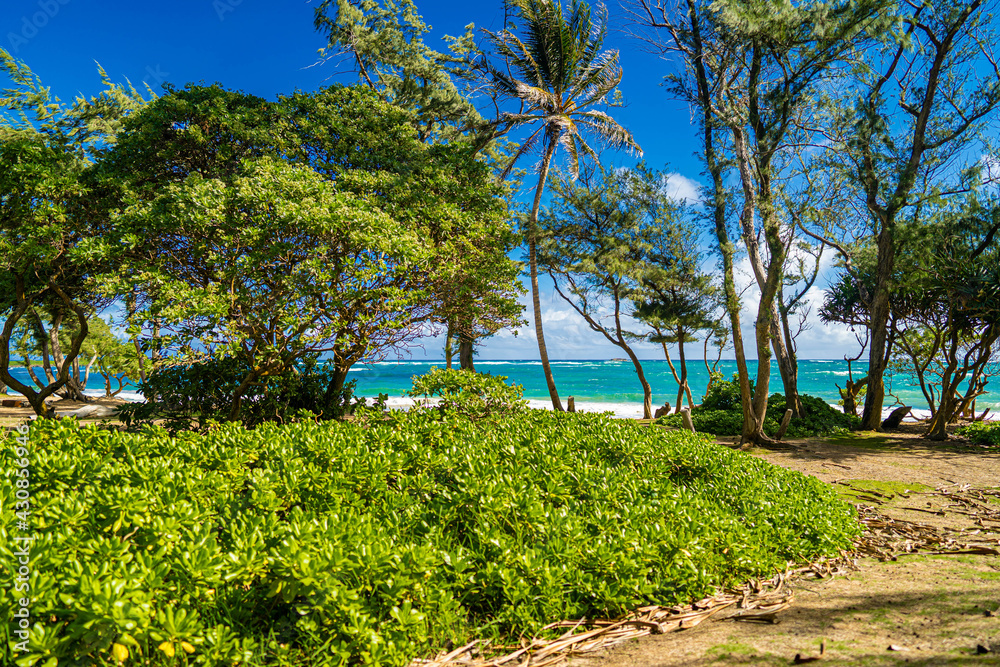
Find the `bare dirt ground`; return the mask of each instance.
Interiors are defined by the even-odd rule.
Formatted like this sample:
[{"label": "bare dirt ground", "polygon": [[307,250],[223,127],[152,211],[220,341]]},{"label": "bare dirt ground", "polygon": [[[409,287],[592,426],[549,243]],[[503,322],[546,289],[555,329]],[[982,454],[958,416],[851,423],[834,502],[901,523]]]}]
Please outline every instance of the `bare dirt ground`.
[{"label": "bare dirt ground", "polygon": [[[863,665],[973,666],[1000,665],[1000,556],[987,554],[930,555],[919,553],[898,555],[895,561],[881,562],[872,558],[859,559],[857,571],[827,579],[792,582],[793,603],[771,622],[707,621],[691,629],[634,639],[602,651],[575,656],[568,663],[573,667],[653,667],[817,664],[822,665]],[[788,451],[753,451],[755,455],[834,484],[846,496],[891,518],[923,523],[948,536],[967,536],[1000,551],[1000,522],[978,519],[968,508],[933,490],[992,489],[1000,488],[1000,454],[974,451],[955,441],[932,443],[919,436],[919,427],[910,426],[906,432],[887,434],[855,434],[830,440],[798,440],[789,442],[802,448]],[[1000,501],[1000,497],[986,495],[986,502]]]}]

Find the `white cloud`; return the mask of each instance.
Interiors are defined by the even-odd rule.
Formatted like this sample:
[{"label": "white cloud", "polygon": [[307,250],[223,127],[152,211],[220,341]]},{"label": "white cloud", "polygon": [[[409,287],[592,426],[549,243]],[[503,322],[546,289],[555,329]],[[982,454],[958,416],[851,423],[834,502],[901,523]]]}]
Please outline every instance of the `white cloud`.
[{"label": "white cloud", "polygon": [[690,204],[695,204],[700,200],[699,193],[701,184],[679,173],[668,173],[663,187],[666,194],[673,199],[681,201]]}]

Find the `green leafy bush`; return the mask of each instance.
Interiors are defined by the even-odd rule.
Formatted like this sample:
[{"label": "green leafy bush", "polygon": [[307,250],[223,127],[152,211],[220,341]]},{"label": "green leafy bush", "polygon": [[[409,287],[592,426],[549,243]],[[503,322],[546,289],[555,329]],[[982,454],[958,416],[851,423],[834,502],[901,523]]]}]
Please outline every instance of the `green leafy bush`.
[{"label": "green leafy bush", "polygon": [[413,377],[412,389],[408,393],[409,397],[439,398],[436,407],[442,413],[452,411],[471,418],[479,418],[509,414],[525,410],[528,402],[523,399],[523,387],[519,385],[508,385],[506,376],[496,376],[465,370],[450,369],[444,370],[433,366],[427,374]]},{"label": "green leafy bush", "polygon": [[[102,430],[70,420],[36,422],[30,436],[31,509],[30,588],[33,629],[24,664],[115,664],[114,653],[146,665],[401,665],[473,636],[532,634],[554,619],[617,615],[644,604],[689,601],[723,585],[774,572],[790,561],[802,561],[849,547],[858,530],[853,511],[821,482],[689,434],[652,429],[598,415],[571,415],[529,410],[494,423],[420,411],[367,422],[264,423],[250,432],[233,423],[171,438],[164,429],[149,427],[139,434]],[[14,563],[15,484],[0,489],[0,561]],[[1,613],[12,618],[15,569],[0,569]],[[17,449],[7,445],[0,455],[5,471],[16,468]],[[14,664],[9,641],[0,662]]]},{"label": "green leafy bush", "polygon": [[[722,436],[736,436],[742,433],[743,420],[738,381],[734,374],[732,381],[720,380],[713,382],[702,404],[690,410],[696,431]],[[804,413],[802,417],[791,420],[786,436],[794,438],[822,436],[845,430],[855,429],[861,421],[855,416],[847,415],[835,409],[820,398],[802,394],[800,398]],[[780,420],[786,411],[784,394],[774,393],[768,397],[768,406],[764,424],[764,432],[771,437],[776,435],[780,427]],[[658,423],[678,428],[682,427],[682,417],[678,414],[671,414],[661,418]]]},{"label": "green leafy bush", "polygon": [[[731,380],[723,380],[720,373],[713,381],[708,389],[701,405],[695,408],[707,411],[739,411],[741,407],[741,397],[738,379],[738,375],[734,374]],[[751,392],[754,384],[751,380]]]},{"label": "green leafy bush", "polygon": [[[804,411],[803,418],[791,420],[787,433],[788,437],[809,437],[822,436],[846,430],[855,430],[860,424],[860,419],[853,415],[848,415],[832,407],[824,399],[808,395],[802,394],[799,397]],[[768,414],[773,416],[779,421],[785,410],[785,398],[783,394],[775,393],[768,398]],[[774,433],[778,432],[776,425]]]},{"label": "green leafy bush", "polygon": [[[161,367],[153,371],[139,387],[148,402],[127,404],[119,407],[118,416],[129,430],[137,431],[154,420],[163,420],[170,432],[206,426],[210,421],[227,421],[234,402],[236,391],[251,369],[244,359],[228,358],[210,359],[184,366]],[[329,391],[333,375],[332,366],[320,363],[315,357],[306,357],[293,372],[264,377],[241,399],[240,422],[250,428],[266,421],[287,421],[300,412],[307,412],[325,419],[341,417],[350,410],[355,382],[348,382],[340,392]]]},{"label": "green leafy bush", "polygon": [[960,427],[956,430],[956,434],[967,437],[973,444],[989,448],[1000,448],[1000,422],[991,422],[979,421]]}]

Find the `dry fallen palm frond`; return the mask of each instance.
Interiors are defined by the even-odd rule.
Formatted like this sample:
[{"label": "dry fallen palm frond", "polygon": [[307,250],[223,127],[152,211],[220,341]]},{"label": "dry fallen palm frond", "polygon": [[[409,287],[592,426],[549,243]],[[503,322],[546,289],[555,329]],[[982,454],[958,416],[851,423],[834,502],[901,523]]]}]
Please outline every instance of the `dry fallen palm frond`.
[{"label": "dry fallen palm frond", "polygon": [[559,664],[574,655],[609,647],[626,640],[651,634],[660,634],[694,627],[709,619],[741,621],[774,621],[775,615],[791,606],[793,595],[786,585],[792,577],[823,576],[842,571],[851,561],[839,558],[836,562],[826,561],[776,575],[767,581],[752,580],[737,588],[723,591],[688,605],[660,606],[645,606],[620,619],[587,619],[560,621],[548,625],[543,630],[569,628],[566,633],[555,639],[535,639],[505,655],[473,658],[468,654],[477,647],[475,642],[432,659],[414,661],[411,667],[499,667],[503,666],[536,667]]}]

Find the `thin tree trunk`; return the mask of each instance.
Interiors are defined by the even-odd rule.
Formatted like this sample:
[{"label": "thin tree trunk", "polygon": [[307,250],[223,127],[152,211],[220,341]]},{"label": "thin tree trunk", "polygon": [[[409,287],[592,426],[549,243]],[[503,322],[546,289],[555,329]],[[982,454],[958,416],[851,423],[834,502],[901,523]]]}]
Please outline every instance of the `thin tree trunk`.
[{"label": "thin tree trunk", "polygon": [[681,386],[685,393],[688,401],[689,408],[694,408],[689,386],[688,385],[688,376],[686,364],[686,360],[684,346],[684,337],[680,335],[678,344],[679,348],[679,356],[681,371]]},{"label": "thin tree trunk", "polygon": [[446,369],[452,369],[453,349],[453,327],[451,322],[449,319],[445,341],[444,352],[446,365]]},{"label": "thin tree trunk", "polygon": [[[743,443],[763,444],[771,442],[762,429],[766,415],[770,378],[770,366],[772,341],[771,328],[774,322],[775,306],[774,300],[782,273],[783,257],[779,252],[776,256],[769,238],[769,247],[772,255],[766,273],[758,276],[761,295],[755,325],[755,340],[758,363],[756,380],[750,406],[751,414],[744,414]],[[748,248],[757,253],[757,243],[753,220],[754,213],[759,209],[767,235],[771,235],[769,215],[773,212],[766,210],[770,205],[770,201],[758,200],[745,133],[741,127],[731,126],[737,163],[744,192],[744,208],[741,214],[741,224],[743,228],[743,239]],[[761,192],[767,190],[763,180],[763,171],[758,169],[758,177],[762,182],[758,187]]]},{"label": "thin tree trunk", "polygon": [[528,223],[529,227],[528,233],[530,281],[535,331],[542,365],[553,409],[557,411],[563,411],[552,373],[544,338],[538,281],[537,254],[537,222],[541,198],[546,182],[550,164],[557,145],[555,137],[550,135],[546,137],[548,142],[542,164]]},{"label": "thin tree trunk", "polygon": [[653,415],[651,389],[651,387],[646,378],[640,361],[632,350],[630,346],[622,344],[621,348],[626,352],[632,362],[643,390],[644,397],[643,400],[643,419],[652,419]]},{"label": "thin tree trunk", "polygon": [[[32,323],[36,332],[36,340],[41,355],[42,369],[48,384],[54,383],[55,379],[52,372],[49,347],[50,345],[48,332],[47,332],[41,319],[36,310],[32,308],[30,312],[32,319]],[[58,326],[54,322],[54,326]]]},{"label": "thin tree trunk", "polygon": [[695,50],[693,58],[698,92],[698,99],[702,112],[702,127],[706,166],[711,179],[711,192],[710,203],[715,232],[723,262],[723,283],[726,308],[729,318],[737,367],[744,421],[742,438],[745,443],[749,434],[753,431],[749,376],[740,325],[740,297],[735,285],[734,268],[735,248],[729,237],[727,225],[724,174],[725,166],[716,153],[711,89],[708,82],[703,42],[701,37],[699,11],[694,0],[687,0],[688,10]]},{"label": "thin tree trunk", "polygon": [[30,378],[39,389],[44,389],[46,385],[40,381],[31,363],[30,356],[26,349],[23,359],[23,364]]},{"label": "thin tree trunk", "polygon": [[89,377],[93,365],[97,359],[98,354],[95,352],[85,366],[85,370],[82,381],[82,384],[85,389],[89,381]]},{"label": "thin tree trunk", "polygon": [[[679,413],[681,409],[682,400],[684,393],[684,387],[681,378],[676,369],[669,354],[668,348],[666,342],[661,342],[661,346],[663,350],[666,360],[671,371],[675,381],[678,385],[678,390],[674,412]],[[657,327],[655,332],[659,335],[663,335]]]},{"label": "thin tree trunk", "polygon": [[869,308],[870,318],[869,328],[870,332],[869,365],[867,375],[869,379],[861,425],[862,430],[877,431],[881,429],[882,411],[885,394],[884,374],[888,364],[888,326],[890,314],[889,284],[894,265],[895,246],[893,236],[893,224],[887,219],[878,238],[878,253],[875,291]]},{"label": "thin tree trunk", "polygon": [[[797,359],[788,319],[788,314],[780,309],[776,302],[775,306],[776,314],[780,316],[780,330],[777,334],[772,330],[773,340],[777,362],[783,385],[786,404],[786,409],[792,409],[793,418],[800,418],[804,416],[797,385],[798,366]],[[782,293],[779,287],[779,302]]]}]

